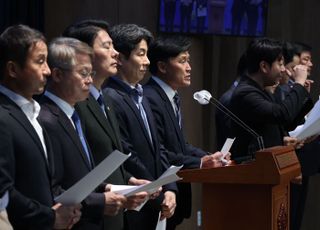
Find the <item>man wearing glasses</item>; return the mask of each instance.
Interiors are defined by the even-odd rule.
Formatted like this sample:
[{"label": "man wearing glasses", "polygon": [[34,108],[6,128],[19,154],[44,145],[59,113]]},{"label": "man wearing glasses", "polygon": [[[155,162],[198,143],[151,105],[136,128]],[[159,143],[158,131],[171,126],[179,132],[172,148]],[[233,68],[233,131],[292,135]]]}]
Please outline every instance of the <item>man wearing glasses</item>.
[{"label": "man wearing glasses", "polygon": [[[94,162],[81,125],[81,121],[73,106],[78,102],[85,100],[89,94],[89,89],[92,82],[92,78],[94,74],[91,63],[93,54],[91,48],[86,44],[76,39],[70,38],[57,38],[50,44],[49,49],[48,63],[51,70],[51,78],[48,84],[47,90],[41,100],[42,109],[41,107],[40,118],[41,122],[46,128],[53,142],[54,160],[56,164],[53,182],[58,193],[61,189],[66,190],[92,170],[94,166]],[[109,192],[106,192],[106,185],[101,185],[82,202],[83,208],[82,217],[74,229],[101,229],[104,214],[109,214],[112,209],[116,214],[126,200],[124,196]],[[110,196],[113,198],[110,203]]]}]

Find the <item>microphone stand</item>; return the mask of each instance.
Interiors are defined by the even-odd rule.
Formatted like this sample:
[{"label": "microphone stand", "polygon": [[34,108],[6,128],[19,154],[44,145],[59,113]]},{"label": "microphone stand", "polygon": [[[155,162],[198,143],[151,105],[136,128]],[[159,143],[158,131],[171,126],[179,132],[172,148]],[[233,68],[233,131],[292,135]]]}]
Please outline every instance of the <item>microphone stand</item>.
[{"label": "microphone stand", "polygon": [[252,135],[256,137],[259,146],[259,150],[265,149],[264,148],[264,144],[262,136],[261,136],[258,134],[246,124],[241,120],[233,113],[221,103],[216,99],[213,97],[209,98],[211,99],[204,98],[205,100],[214,105],[221,111],[230,118],[237,124],[246,130]]}]

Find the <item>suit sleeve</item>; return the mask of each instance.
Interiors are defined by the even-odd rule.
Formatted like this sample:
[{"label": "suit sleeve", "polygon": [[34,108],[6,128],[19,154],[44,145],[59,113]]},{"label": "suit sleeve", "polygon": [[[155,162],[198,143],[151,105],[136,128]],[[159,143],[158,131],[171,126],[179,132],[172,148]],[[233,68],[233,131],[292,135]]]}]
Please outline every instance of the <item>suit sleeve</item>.
[{"label": "suit sleeve", "polygon": [[[240,117],[245,118],[251,122],[249,123],[280,123],[285,126],[289,126],[293,124],[295,120],[298,116],[307,101],[310,99],[309,94],[304,87],[299,84],[295,84],[292,89],[288,94],[284,101],[280,104],[270,101],[266,100],[261,91],[255,90],[251,90],[248,92],[247,90],[243,90],[243,94],[236,96],[242,100],[238,101],[233,101],[232,105],[239,109],[236,110],[239,111]],[[248,111],[250,111],[249,117],[248,115]]]}]

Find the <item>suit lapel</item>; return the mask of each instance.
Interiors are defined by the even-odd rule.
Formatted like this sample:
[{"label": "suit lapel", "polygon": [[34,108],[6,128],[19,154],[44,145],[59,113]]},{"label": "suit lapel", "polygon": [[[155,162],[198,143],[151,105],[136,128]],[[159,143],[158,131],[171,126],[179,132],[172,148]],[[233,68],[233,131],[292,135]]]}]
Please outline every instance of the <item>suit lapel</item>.
[{"label": "suit lapel", "polygon": [[109,103],[110,99],[105,95],[102,96],[104,96],[104,100],[106,108],[106,112],[109,119],[109,122],[114,132],[113,133],[115,137],[116,145],[117,149],[121,150],[122,152],[122,145],[120,140],[121,140],[119,127],[118,124],[116,116],[115,118],[115,114],[112,110],[112,106]]},{"label": "suit lapel", "polygon": [[[149,144],[151,147],[152,150],[153,148],[153,147],[143,121],[139,110],[133,101],[128,94],[129,93],[126,93],[124,88],[114,79],[113,78],[109,78],[107,86],[113,88],[123,99],[128,106],[129,106],[133,113],[136,117],[146,138],[147,139]],[[142,103],[144,104],[143,100]]]},{"label": "suit lapel", "polygon": [[[101,109],[98,103],[93,97],[90,93],[90,95],[88,99],[88,107],[91,112],[93,115],[97,120],[101,126],[106,132],[110,137],[115,144],[117,144],[116,138],[114,135],[113,128],[108,120],[111,119],[110,114],[108,111],[108,109],[106,109],[106,113],[108,118],[106,118]],[[105,107],[108,108],[107,106],[105,103]]]},{"label": "suit lapel", "polygon": [[34,128],[26,116],[20,108],[10,99],[4,95],[0,93],[0,103],[9,113],[25,130],[32,138],[39,149],[42,157],[46,163],[48,169],[50,173],[50,171],[48,163],[48,159],[46,159],[44,150],[40,139]]},{"label": "suit lapel", "polygon": [[[128,95],[124,95],[124,99],[129,106],[132,110],[138,120],[138,121],[145,136],[148,141],[149,144],[152,149],[153,149],[153,146],[150,139],[149,135],[145,126],[139,110],[133,101]],[[145,98],[143,98],[142,103],[143,106],[146,107],[145,102]],[[145,111],[147,115],[148,122],[149,122],[148,115],[147,111]],[[152,135],[152,132],[151,133]]]},{"label": "suit lapel", "polygon": [[77,133],[75,129],[72,125],[71,122],[65,114],[62,114],[60,113],[58,120],[60,124],[62,127],[70,137],[73,142],[78,149],[80,153],[82,158],[86,164],[89,170],[92,168],[87,158],[87,156]]},{"label": "suit lapel", "polygon": [[[59,124],[62,128],[67,134],[78,149],[81,156],[90,171],[92,167],[89,162],[87,156],[77,133],[71,122],[64,112],[52,101],[48,98],[46,105],[50,110],[52,114],[54,114],[59,119],[57,119]],[[90,152],[89,148],[88,149]]]},{"label": "suit lapel", "polygon": [[165,108],[169,116],[174,127],[176,133],[179,139],[179,142],[182,149],[186,148],[185,147],[184,138],[182,135],[182,131],[177,121],[177,119],[171,103],[168,97],[162,88],[152,79],[150,79],[150,84],[158,93],[163,100],[165,105]]}]

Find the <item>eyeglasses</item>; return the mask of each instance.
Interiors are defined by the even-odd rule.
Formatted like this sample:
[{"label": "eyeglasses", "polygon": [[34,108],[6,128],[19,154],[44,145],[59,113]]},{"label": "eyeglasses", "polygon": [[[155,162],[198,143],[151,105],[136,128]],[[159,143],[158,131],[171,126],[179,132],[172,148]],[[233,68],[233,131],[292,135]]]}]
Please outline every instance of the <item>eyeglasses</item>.
[{"label": "eyeglasses", "polygon": [[83,79],[87,78],[91,76],[92,78],[95,77],[96,73],[96,71],[90,71],[90,72],[86,70],[82,70],[78,72],[81,76]]}]

